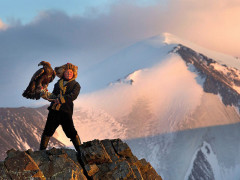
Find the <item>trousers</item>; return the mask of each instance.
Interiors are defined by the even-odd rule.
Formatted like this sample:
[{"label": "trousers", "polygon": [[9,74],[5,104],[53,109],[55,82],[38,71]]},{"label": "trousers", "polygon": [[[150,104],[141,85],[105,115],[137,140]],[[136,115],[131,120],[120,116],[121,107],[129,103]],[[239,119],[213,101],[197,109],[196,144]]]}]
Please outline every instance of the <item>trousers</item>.
[{"label": "trousers", "polygon": [[63,130],[68,138],[73,139],[76,137],[77,133],[77,132],[75,128],[73,122],[72,115],[71,113],[63,112],[64,111],[49,110],[49,111],[45,127],[43,131],[43,135],[50,136],[52,136],[59,125],[61,125]]}]

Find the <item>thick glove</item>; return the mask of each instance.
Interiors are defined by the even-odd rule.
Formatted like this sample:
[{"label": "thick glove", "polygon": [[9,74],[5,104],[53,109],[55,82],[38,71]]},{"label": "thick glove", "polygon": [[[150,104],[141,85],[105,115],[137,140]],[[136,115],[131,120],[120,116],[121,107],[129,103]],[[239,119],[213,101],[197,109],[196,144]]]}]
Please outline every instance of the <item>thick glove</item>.
[{"label": "thick glove", "polygon": [[41,89],[40,94],[41,97],[46,100],[50,101],[50,102],[57,98],[55,95],[55,94],[49,92],[45,89]]}]

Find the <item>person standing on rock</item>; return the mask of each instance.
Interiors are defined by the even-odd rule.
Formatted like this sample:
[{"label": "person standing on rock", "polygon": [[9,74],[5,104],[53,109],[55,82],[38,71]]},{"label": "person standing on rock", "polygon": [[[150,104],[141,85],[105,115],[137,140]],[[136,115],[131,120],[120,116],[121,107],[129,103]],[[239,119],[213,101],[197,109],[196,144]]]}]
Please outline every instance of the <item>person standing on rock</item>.
[{"label": "person standing on rock", "polygon": [[42,134],[40,145],[40,150],[45,150],[47,147],[50,138],[54,133],[58,126],[61,125],[67,137],[70,138],[77,152],[80,153],[80,148],[81,142],[77,132],[74,126],[72,117],[73,113],[73,105],[74,107],[73,101],[78,97],[81,87],[75,79],[77,78],[77,73],[78,67],[70,63],[65,64],[65,65],[55,68],[56,74],[60,79],[58,81],[54,86],[53,92],[51,93],[42,88],[41,97],[51,102],[50,106],[48,108],[49,111],[45,127]]}]

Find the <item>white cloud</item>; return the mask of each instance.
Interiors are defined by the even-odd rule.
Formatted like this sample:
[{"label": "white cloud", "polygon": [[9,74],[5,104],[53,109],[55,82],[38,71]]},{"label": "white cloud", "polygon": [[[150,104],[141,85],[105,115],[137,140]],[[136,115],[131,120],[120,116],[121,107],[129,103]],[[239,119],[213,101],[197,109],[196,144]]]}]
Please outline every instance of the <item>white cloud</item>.
[{"label": "white cloud", "polygon": [[240,56],[240,24],[238,23],[240,18],[240,1],[234,0],[216,0],[210,1],[204,0],[200,1],[188,0],[173,0],[169,3],[167,12],[169,15],[168,17],[166,13],[166,19],[165,26],[167,27],[167,31],[196,43],[210,49],[228,54],[235,56]]},{"label": "white cloud", "polygon": [[[54,11],[47,11],[42,13],[31,23],[24,25],[20,23],[6,25],[0,20],[0,29],[6,29],[0,31],[0,57],[1,61],[0,76],[4,76],[11,68],[11,74],[6,78],[0,79],[0,84],[5,84],[0,89],[3,94],[9,94],[9,97],[2,97],[4,104],[0,104],[2,106],[7,103],[11,104],[15,104],[17,98],[19,103],[23,103],[23,99],[19,99],[23,90],[28,83],[32,75],[36,70],[39,61],[44,60],[51,62],[53,67],[61,65],[69,61],[79,66],[80,75],[88,68],[95,63],[99,62],[122,48],[143,39],[166,32],[169,32],[182,38],[193,42],[207,48],[235,56],[240,56],[240,25],[238,22],[240,18],[240,5],[239,1],[227,0],[215,1],[174,0],[163,2],[162,0],[153,6],[141,6],[123,1],[119,1],[111,6],[108,14],[99,14],[95,17],[69,16],[62,12]],[[14,89],[17,85],[18,93],[14,92],[8,93],[10,88]],[[23,71],[22,67],[28,67]]]},{"label": "white cloud", "polygon": [[[75,101],[75,107],[88,107],[93,109],[97,109],[99,108],[110,114],[115,118],[127,120],[126,119],[133,109],[134,105],[138,103],[138,101],[144,101],[144,105],[148,106],[150,112],[161,124],[158,129],[158,134],[170,129],[170,121],[177,123],[174,120],[178,121],[194,111],[200,104],[203,93],[202,87],[196,80],[196,74],[189,71],[184,61],[177,55],[173,55],[167,57],[164,61],[151,68],[134,72],[131,76],[134,81],[132,85],[121,83],[117,84],[93,93],[82,95]],[[139,110],[138,113],[142,113]],[[169,122],[166,121],[167,118]]]}]

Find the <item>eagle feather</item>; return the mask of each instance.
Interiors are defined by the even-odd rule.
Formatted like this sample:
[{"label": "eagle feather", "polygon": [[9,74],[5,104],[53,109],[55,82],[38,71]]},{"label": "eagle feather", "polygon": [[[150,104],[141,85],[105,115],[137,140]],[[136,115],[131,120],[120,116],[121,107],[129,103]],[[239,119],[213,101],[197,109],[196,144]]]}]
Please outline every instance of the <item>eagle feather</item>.
[{"label": "eagle feather", "polygon": [[47,89],[49,83],[53,81],[56,75],[56,73],[52,68],[50,63],[45,61],[41,61],[38,65],[38,66],[42,65],[44,67],[35,72],[30,81],[28,86],[24,92],[23,92],[22,96],[29,99],[40,99],[40,93],[42,88]]}]

